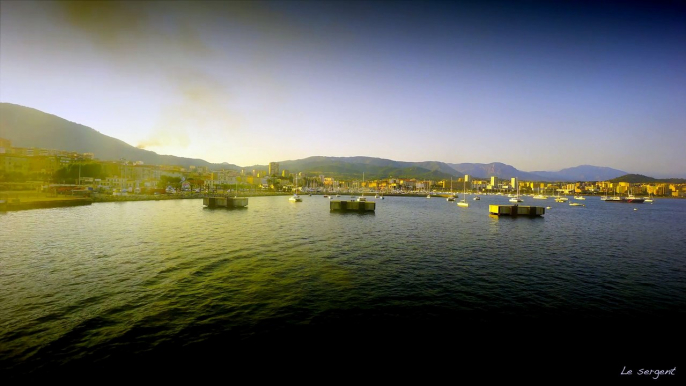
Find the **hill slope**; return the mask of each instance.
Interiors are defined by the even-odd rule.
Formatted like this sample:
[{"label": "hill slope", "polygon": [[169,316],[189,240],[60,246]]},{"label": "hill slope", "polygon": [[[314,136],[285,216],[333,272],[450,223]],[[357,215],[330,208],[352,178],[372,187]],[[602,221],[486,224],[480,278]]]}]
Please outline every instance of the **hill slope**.
[{"label": "hill slope", "polygon": [[[312,175],[323,175],[340,179],[361,178],[363,173],[366,179],[382,179],[391,177],[427,179],[428,180],[447,179],[459,176],[459,173],[445,163],[435,161],[419,162],[406,162],[370,157],[336,157],[315,156],[302,159],[278,162],[281,170],[287,170],[292,173],[302,172]],[[266,169],[266,165],[254,165],[246,169]]]},{"label": "hill slope", "polygon": [[32,147],[72,151],[80,153],[90,152],[95,154],[96,158],[102,160],[119,160],[123,158],[132,161],[142,161],[146,164],[163,165],[177,165],[187,167],[192,165],[201,166],[220,166],[224,168],[240,169],[237,165],[225,164],[213,164],[201,159],[195,159],[166,155],[160,155],[154,152],[134,147],[118,139],[107,136],[91,128],[35,109],[8,103],[0,103],[0,138],[9,139],[14,147]]},{"label": "hill slope", "polygon": [[[461,177],[468,174],[476,178],[487,178],[494,176],[503,179],[517,178],[521,180],[542,181],[603,181],[627,175],[627,172],[605,167],[585,165],[564,169],[557,172],[542,171],[530,172],[521,171],[510,165],[497,162],[486,164],[467,163],[453,164],[436,161],[408,162],[370,157],[336,157],[315,156],[297,160],[278,161],[282,170],[286,169],[292,172],[302,172],[311,175],[324,175],[338,179],[359,178],[364,174],[367,179],[378,179],[391,177],[410,178],[433,180]],[[205,166],[215,169],[252,170],[268,170],[268,165],[257,165],[242,167],[228,163],[214,164],[201,159],[162,155],[132,146],[118,139],[107,136],[93,129],[35,109],[9,103],[0,103],[0,138],[10,139],[15,147],[32,147],[72,151],[80,153],[91,152],[100,160],[116,160],[125,159],[154,165]]]}]

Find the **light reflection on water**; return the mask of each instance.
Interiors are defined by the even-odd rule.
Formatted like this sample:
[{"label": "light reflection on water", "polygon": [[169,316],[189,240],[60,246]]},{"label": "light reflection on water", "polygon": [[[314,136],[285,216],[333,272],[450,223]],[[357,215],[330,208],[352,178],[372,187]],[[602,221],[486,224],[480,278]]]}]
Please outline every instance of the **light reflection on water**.
[{"label": "light reflection on water", "polygon": [[621,316],[636,318],[660,315],[684,318],[686,285],[685,200],[672,200],[635,207],[588,198],[584,207],[571,207],[564,203],[524,203],[551,207],[542,218],[516,218],[488,216],[488,204],[509,205],[503,197],[485,196],[465,209],[439,198],[389,197],[378,201],[375,214],[329,213],[329,199],[306,195],[301,203],[290,203],[286,197],[251,197],[247,208],[231,210],[202,208],[202,200],[102,203],[89,206],[6,213],[2,215],[0,274],[0,358],[11,367],[19,363],[40,364],[89,358],[107,358],[121,351],[127,355],[159,351],[159,346],[248,339],[307,326],[325,327],[376,320],[419,323],[456,318],[486,322],[506,318],[521,320],[580,318],[599,320]]}]

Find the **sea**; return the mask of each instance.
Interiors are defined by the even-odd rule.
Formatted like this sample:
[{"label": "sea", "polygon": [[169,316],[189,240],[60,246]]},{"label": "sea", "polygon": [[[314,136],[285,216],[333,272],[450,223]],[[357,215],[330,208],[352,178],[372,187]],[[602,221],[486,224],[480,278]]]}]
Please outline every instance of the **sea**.
[{"label": "sea", "polygon": [[[201,199],[96,203],[86,206],[0,213],[0,379],[14,383],[48,380],[96,382],[111,380],[197,380],[218,376],[228,383],[243,379],[326,384],[339,380],[377,381],[416,380],[424,383],[476,380],[479,384],[495,380],[608,382],[653,384],[684,381],[686,330],[686,199],[657,199],[651,204],[606,203],[595,197],[561,203],[524,197],[520,205],[546,207],[543,217],[490,216],[489,205],[512,205],[505,196],[484,195],[477,201],[468,194],[469,207],[460,207],[442,197],[367,196],[377,204],[374,212],[331,212],[329,197],[302,195],[303,202],[290,202],[287,196],[251,197],[245,209],[205,208]],[[353,200],[344,194],[335,200]]]}]

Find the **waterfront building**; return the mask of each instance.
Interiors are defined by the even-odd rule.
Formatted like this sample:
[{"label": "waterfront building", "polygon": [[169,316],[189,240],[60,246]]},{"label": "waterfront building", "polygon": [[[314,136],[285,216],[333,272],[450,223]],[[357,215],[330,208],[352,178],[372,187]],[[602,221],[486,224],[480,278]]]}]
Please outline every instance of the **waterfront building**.
[{"label": "waterfront building", "polygon": [[279,175],[279,163],[277,162],[270,162],[269,165],[269,171],[268,169],[269,176],[275,177]]}]

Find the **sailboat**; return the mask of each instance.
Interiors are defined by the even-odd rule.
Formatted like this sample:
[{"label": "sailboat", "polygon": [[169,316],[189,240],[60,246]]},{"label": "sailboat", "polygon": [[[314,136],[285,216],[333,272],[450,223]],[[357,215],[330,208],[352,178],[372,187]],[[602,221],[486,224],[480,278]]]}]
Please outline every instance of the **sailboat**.
[{"label": "sailboat", "polygon": [[647,201],[643,198],[640,198],[636,197],[632,194],[630,190],[629,189],[628,195],[627,197],[623,197],[615,195],[615,196],[606,199],[605,202],[612,202],[633,203],[639,204]]},{"label": "sailboat", "polygon": [[599,198],[603,201],[606,201],[609,197],[607,193],[607,187],[605,187],[605,194]]},{"label": "sailboat", "polygon": [[555,199],[556,202],[567,202],[568,200],[568,198],[567,197],[563,197],[559,195],[559,191],[558,189],[558,194]]},{"label": "sailboat", "polygon": [[449,201],[455,201],[455,194],[454,196],[453,192],[452,177],[451,180],[451,187],[450,196],[448,196],[446,200]]},{"label": "sailboat", "polygon": [[289,201],[294,202],[302,202],[302,198],[298,195],[297,190],[298,188],[297,175],[296,173],[295,190],[294,195],[289,198]]},{"label": "sailboat", "polygon": [[520,198],[519,191],[519,183],[517,179],[517,193],[515,197],[509,199],[510,202],[523,202],[523,199]]},{"label": "sailboat", "polygon": [[476,191],[477,195],[476,194],[473,198],[473,200],[480,200],[480,196],[478,194],[479,194],[479,190]]},{"label": "sailboat", "polygon": [[540,194],[540,187],[537,189],[539,189],[539,193],[538,194],[533,196],[533,199],[547,199],[548,197],[544,195]]},{"label": "sailboat", "polygon": [[651,202],[653,202],[652,193],[649,193],[649,196],[647,198],[646,197],[644,201],[647,202],[653,203]]},{"label": "sailboat", "polygon": [[366,201],[366,197],[364,197],[364,171],[363,173],[362,190],[361,196],[356,199],[356,201],[361,202],[362,202]]},{"label": "sailboat", "polygon": [[468,207],[469,205],[469,204],[466,200],[467,195],[466,194],[466,179],[464,182],[464,186],[463,199],[458,202],[457,205],[461,207]]}]

